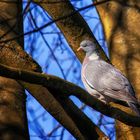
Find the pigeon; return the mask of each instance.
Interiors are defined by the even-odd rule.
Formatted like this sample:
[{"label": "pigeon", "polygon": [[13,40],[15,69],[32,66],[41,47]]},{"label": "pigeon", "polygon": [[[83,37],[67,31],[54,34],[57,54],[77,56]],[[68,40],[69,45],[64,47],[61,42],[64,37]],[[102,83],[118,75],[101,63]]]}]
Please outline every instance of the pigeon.
[{"label": "pigeon", "polygon": [[95,43],[89,40],[85,40],[81,42],[80,47],[76,50],[78,51],[83,50],[86,54],[82,66],[81,74],[81,78],[86,89],[89,93],[90,94],[106,104],[107,104],[110,102],[122,102],[126,105],[130,107],[133,111],[135,111],[138,116],[140,116],[140,109],[139,111],[140,104],[136,99],[134,90],[131,84],[126,77],[122,74],[120,70],[119,70],[109,63],[108,63],[101,58],[98,50]]}]

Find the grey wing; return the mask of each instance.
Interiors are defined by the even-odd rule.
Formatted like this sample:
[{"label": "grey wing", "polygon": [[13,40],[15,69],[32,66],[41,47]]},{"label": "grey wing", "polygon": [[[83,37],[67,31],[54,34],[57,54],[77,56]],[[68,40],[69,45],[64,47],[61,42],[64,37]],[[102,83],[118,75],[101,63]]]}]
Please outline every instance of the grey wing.
[{"label": "grey wing", "polygon": [[115,68],[111,65],[105,62],[106,61],[99,60],[89,62],[86,66],[84,73],[84,76],[88,84],[101,93],[105,95],[118,100],[122,100],[123,101],[136,103],[137,102],[135,96],[134,98],[134,93],[132,88],[128,80],[122,75],[120,71]]}]

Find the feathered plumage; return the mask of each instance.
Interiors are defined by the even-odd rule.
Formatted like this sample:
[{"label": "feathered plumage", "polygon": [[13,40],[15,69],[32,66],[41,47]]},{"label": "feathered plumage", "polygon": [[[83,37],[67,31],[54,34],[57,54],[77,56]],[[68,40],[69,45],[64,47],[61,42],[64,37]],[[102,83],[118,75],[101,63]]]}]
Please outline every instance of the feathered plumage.
[{"label": "feathered plumage", "polygon": [[79,50],[80,49],[85,50],[86,54],[82,67],[82,70],[81,75],[83,83],[88,92],[103,102],[107,103],[110,101],[117,100],[122,101],[128,104],[131,108],[132,109],[140,116],[140,112],[138,108],[138,106],[140,106],[136,98],[135,99],[135,94],[133,88],[127,78],[117,69],[112,65],[106,62],[100,58],[98,51],[94,43],[88,40],[85,40],[81,42]]}]

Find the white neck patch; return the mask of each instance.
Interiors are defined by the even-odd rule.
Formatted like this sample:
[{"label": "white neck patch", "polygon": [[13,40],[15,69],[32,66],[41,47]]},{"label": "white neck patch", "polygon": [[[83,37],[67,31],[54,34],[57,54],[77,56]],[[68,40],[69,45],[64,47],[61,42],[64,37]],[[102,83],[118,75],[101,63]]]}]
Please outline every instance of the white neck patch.
[{"label": "white neck patch", "polygon": [[89,60],[97,60],[99,57],[99,55],[95,52],[93,53],[89,56]]}]

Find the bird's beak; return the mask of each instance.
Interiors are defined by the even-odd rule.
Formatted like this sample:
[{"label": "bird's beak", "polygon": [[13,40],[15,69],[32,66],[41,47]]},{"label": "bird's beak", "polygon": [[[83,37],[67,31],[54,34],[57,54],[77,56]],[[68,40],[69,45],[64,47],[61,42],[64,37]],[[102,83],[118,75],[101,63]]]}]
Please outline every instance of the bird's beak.
[{"label": "bird's beak", "polygon": [[77,52],[82,50],[82,47],[79,47],[77,50]]}]

